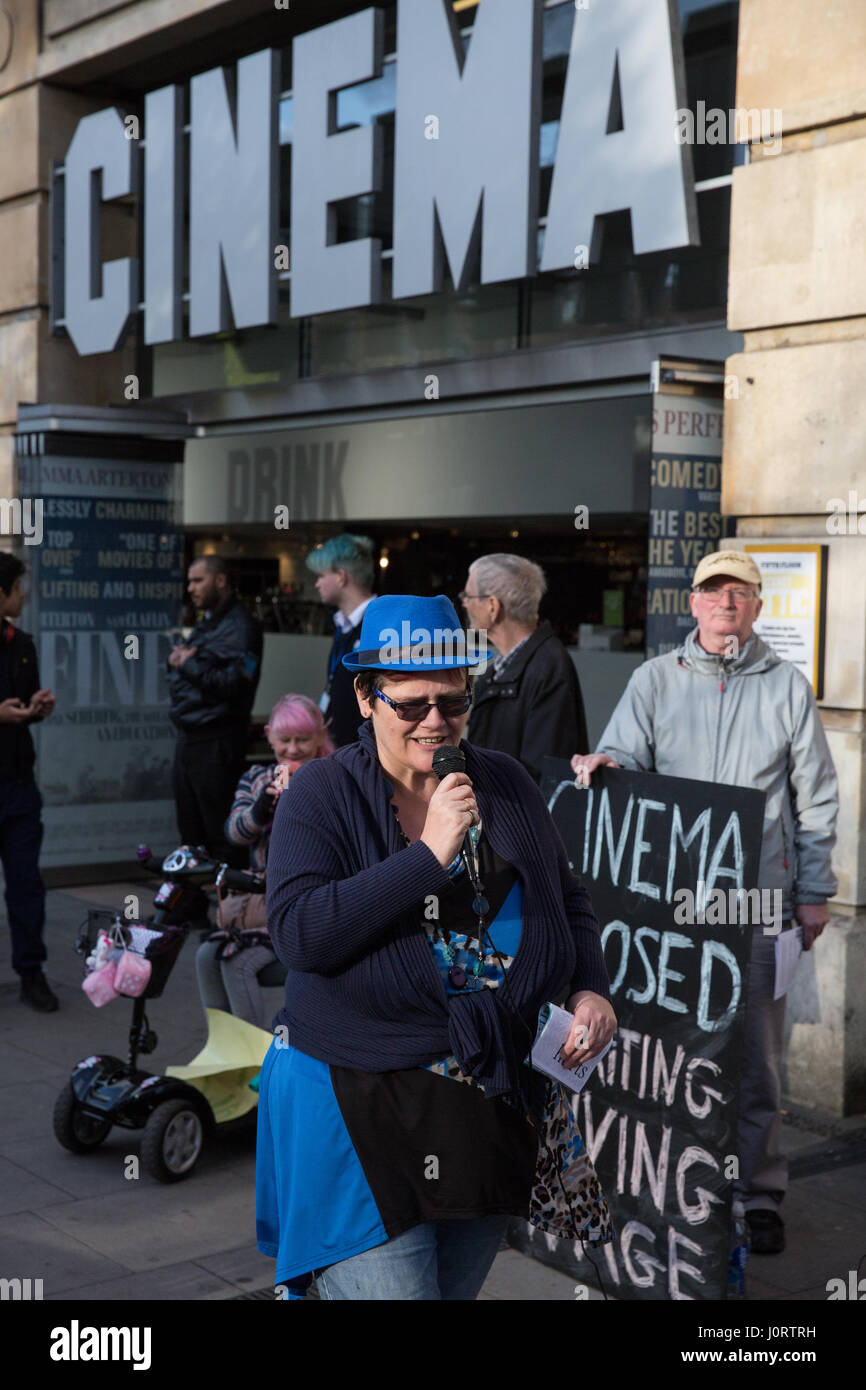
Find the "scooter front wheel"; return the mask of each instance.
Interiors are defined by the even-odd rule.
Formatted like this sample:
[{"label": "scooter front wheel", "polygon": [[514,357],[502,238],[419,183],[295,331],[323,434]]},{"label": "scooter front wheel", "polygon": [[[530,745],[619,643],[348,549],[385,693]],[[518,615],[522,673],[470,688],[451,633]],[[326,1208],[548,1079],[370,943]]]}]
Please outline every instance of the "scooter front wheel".
[{"label": "scooter front wheel", "polygon": [[67,1083],[59,1095],[55,1104],[53,1115],[53,1124],[55,1135],[59,1143],[68,1150],[75,1153],[85,1153],[97,1148],[107,1136],[112,1126],[110,1120],[101,1120],[88,1115],[82,1108],[74,1093],[71,1083]]},{"label": "scooter front wheel", "polygon": [[140,1147],[140,1156],[145,1167],[156,1180],[165,1183],[177,1182],[191,1173],[201,1154],[204,1142],[204,1128],[201,1117],[193,1105],[181,1098],[174,1098],[163,1102],[152,1111],[145,1126]]}]

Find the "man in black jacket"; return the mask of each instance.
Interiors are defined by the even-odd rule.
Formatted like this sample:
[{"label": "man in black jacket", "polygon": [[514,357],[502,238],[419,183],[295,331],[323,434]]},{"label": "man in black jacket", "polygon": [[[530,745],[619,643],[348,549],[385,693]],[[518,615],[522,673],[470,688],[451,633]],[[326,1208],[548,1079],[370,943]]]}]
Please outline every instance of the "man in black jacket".
[{"label": "man in black jacket", "polygon": [[57,1010],[59,1004],[41,969],[47,955],[43,939],[45,916],[45,890],[39,870],[39,855],[43,831],[40,814],[42,802],[34,777],[35,752],[29,726],[52,713],[56,699],[50,690],[40,688],[37,655],[32,636],[13,627],[7,619],[20,617],[24,594],[20,584],[26,566],[12,554],[0,551],[0,850],[5,880],[5,897],[12,942],[12,967],[21,978],[21,1000],[43,1013]]},{"label": "man in black jacket", "polygon": [[261,626],[240,603],[232,587],[225,559],[209,554],[194,561],[188,570],[188,589],[195,608],[203,613],[186,642],[175,645],[168,659],[172,722],[178,731],[173,778],[179,830],[183,843],[206,846],[211,855],[240,868],[247,867],[247,855],[225,839],[224,827],[244,765],[252,707],[260,675],[263,642]]},{"label": "man in black jacket", "polygon": [[571,739],[588,751],[588,738],[581,691],[573,662],[547,621],[538,623],[538,608],[547,585],[541,568],[527,559],[509,554],[495,554],[479,558],[470,566],[466,587],[460,596],[472,630],[485,632],[498,651],[496,657],[474,684],[473,703],[467,733],[469,742],[508,753],[517,758],[538,782],[541,776],[541,760],[545,755],[570,758],[569,743]]}]

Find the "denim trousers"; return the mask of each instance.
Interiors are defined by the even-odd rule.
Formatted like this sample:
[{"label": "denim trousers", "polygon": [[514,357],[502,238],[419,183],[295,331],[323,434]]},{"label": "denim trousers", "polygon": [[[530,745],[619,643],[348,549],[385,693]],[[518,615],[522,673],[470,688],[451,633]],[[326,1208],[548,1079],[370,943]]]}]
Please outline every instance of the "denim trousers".
[{"label": "denim trousers", "polygon": [[317,1273],[318,1292],[323,1300],[475,1300],[492,1265],[510,1218],[504,1214],[475,1219],[434,1221],[420,1224],[381,1245],[331,1265]]}]

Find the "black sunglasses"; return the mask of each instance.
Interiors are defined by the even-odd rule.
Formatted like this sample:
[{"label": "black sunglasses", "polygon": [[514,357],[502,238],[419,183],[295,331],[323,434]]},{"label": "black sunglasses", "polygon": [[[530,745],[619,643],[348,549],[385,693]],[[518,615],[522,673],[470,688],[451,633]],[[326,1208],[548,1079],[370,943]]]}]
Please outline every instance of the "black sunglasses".
[{"label": "black sunglasses", "polygon": [[461,696],[444,697],[435,702],[427,702],[418,700],[394,701],[381,692],[378,688],[374,688],[373,694],[392,708],[401,720],[408,722],[420,722],[427,717],[430,710],[435,707],[444,718],[456,718],[467,712],[472,702],[471,691]]}]

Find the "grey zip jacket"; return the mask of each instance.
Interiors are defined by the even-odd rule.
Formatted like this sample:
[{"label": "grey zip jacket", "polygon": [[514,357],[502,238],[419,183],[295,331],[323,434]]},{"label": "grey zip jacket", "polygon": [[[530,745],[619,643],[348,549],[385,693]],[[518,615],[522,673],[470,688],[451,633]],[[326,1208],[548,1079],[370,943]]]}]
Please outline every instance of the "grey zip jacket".
[{"label": "grey zip jacket", "polygon": [[707,653],[698,643],[696,626],[677,650],[647,661],[633,673],[596,749],[625,768],[757,789],[767,792],[758,885],[762,889],[782,889],[782,918],[790,919],[795,904],[822,903],[836,892],[838,884],[831,865],[838,808],[838,788],[835,770],[811,686],[801,672],[753,633],[736,658]]}]

